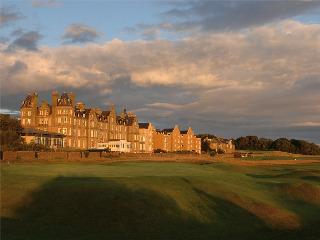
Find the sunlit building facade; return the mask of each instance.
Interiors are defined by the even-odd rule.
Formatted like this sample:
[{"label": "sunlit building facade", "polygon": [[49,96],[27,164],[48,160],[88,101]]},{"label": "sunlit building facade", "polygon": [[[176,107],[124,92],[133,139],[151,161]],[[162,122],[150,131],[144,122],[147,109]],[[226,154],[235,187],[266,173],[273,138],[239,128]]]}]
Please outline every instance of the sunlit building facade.
[{"label": "sunlit building facade", "polygon": [[180,131],[178,125],[171,129],[156,130],[151,123],[139,123],[136,115],[131,112],[127,112],[125,108],[118,116],[113,104],[109,110],[102,110],[98,108],[87,108],[84,103],[80,102],[76,103],[74,93],[64,93],[60,95],[58,92],[54,91],[51,96],[51,104],[44,101],[38,106],[38,95],[35,93],[28,95],[22,103],[20,111],[21,115],[21,124],[24,129],[32,129],[61,134],[64,134],[62,147],[80,149],[101,148],[103,146],[112,146],[112,150],[120,149],[120,146],[126,146],[120,150],[123,152],[144,153],[153,153],[155,149],[160,149],[166,152],[187,151],[201,153],[201,140],[194,135],[193,131],[190,127],[185,131]]}]

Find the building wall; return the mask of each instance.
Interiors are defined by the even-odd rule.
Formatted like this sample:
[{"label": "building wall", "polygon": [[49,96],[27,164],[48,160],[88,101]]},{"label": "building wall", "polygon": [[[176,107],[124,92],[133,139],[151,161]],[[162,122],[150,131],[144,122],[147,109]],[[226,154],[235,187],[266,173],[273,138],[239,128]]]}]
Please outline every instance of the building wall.
[{"label": "building wall", "polygon": [[53,92],[51,105],[45,102],[38,106],[38,95],[35,93],[27,96],[20,109],[21,115],[21,125],[25,128],[31,128],[65,134],[64,143],[65,147],[84,149],[89,148],[96,148],[98,143],[107,142],[111,140],[126,140],[131,142],[132,152],[139,152],[139,130],[137,117],[132,113],[122,113],[121,116],[117,116],[114,105],[109,111],[104,112],[99,109],[91,108],[87,109],[83,103],[75,104],[75,96],[71,93],[65,93],[60,96],[57,92]]},{"label": "building wall", "polygon": [[139,144],[140,142],[139,152],[151,153],[154,151],[154,147],[153,134],[155,130],[152,124],[150,123],[149,122],[148,128],[139,128]]},{"label": "building wall", "polygon": [[159,149],[163,150],[167,152],[184,151],[192,151],[196,152],[200,154],[201,152],[201,139],[196,137],[191,127],[188,128],[187,132],[185,131],[181,132],[178,126],[174,126],[176,127],[171,131],[170,132],[162,131],[154,131],[153,135],[154,149]]},{"label": "building wall", "polygon": [[213,150],[219,151],[217,150],[220,149],[224,151],[226,153],[231,153],[235,152],[235,145],[231,142],[233,141],[230,141],[226,142],[211,142],[209,146]]},{"label": "building wall", "polygon": [[165,143],[164,138],[164,134],[160,133],[156,131],[154,131],[153,134],[153,144],[154,150],[156,150],[160,149],[166,151],[167,151],[165,146],[164,143]]},{"label": "building wall", "polygon": [[181,137],[179,127],[176,125],[173,130],[172,133],[169,133],[171,137],[171,146],[170,151],[172,152],[176,151],[180,151],[182,150],[181,147]]},{"label": "building wall", "polygon": [[64,93],[60,96],[57,92],[53,92],[51,98],[51,105],[44,101],[38,107],[38,95],[34,93],[26,97],[21,106],[21,125],[25,128],[33,128],[46,131],[60,133],[65,135],[63,147],[83,149],[92,148],[97,148],[98,143],[105,143],[111,141],[127,140],[131,145],[131,152],[137,153],[140,152],[152,152],[158,148],[167,152],[184,151],[194,151],[201,154],[201,140],[197,138],[190,127],[187,131],[181,132],[177,125],[169,131],[156,131],[151,123],[148,129],[139,129],[138,119],[135,114],[124,111],[118,116],[113,105],[109,111],[102,111],[97,108],[86,108],[83,103],[75,103],[75,95],[72,93]]}]

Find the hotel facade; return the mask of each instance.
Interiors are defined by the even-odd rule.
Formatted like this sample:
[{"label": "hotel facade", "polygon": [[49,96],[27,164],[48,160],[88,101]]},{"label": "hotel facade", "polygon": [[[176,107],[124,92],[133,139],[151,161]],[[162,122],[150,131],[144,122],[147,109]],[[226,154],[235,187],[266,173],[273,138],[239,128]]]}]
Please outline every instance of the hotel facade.
[{"label": "hotel facade", "polygon": [[[38,95],[35,93],[28,95],[22,103],[20,113],[21,126],[25,129],[32,129],[64,135],[63,142],[63,147],[67,148],[84,149],[97,148],[100,146],[107,146],[116,151],[117,147],[125,147],[126,152],[141,153],[139,152],[151,153],[158,149],[168,152],[183,151],[191,151],[201,153],[201,142],[200,138],[196,138],[191,128],[186,131],[180,131],[177,125],[174,129],[156,130],[152,123],[139,123],[136,115],[131,112],[127,112],[125,108],[118,116],[113,104],[109,110],[105,111],[98,108],[87,108],[84,103],[80,102],[76,103],[74,93],[68,93],[58,94],[58,92],[52,92],[50,104],[44,101],[38,106]],[[49,144],[54,147],[54,142]]]}]

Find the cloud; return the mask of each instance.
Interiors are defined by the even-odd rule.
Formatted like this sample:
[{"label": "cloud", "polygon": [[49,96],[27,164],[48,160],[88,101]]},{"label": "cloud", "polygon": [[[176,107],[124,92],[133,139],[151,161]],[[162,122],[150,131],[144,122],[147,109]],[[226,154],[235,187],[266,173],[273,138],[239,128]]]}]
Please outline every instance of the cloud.
[{"label": "cloud", "polygon": [[126,27],[124,30],[124,32],[131,34],[139,34],[143,39],[147,40],[151,40],[160,39],[161,37],[162,30],[166,30],[169,31],[174,30],[174,26],[172,24],[163,22],[164,23],[154,24],[138,24],[132,27]]},{"label": "cloud", "polygon": [[42,37],[37,31],[30,31],[26,32],[20,31],[15,31],[11,34],[16,35],[17,35],[17,38],[8,46],[8,50],[10,51],[18,49],[24,49],[30,51],[37,51],[38,49],[37,45],[39,41]]},{"label": "cloud", "polygon": [[29,51],[38,51],[38,43],[39,41],[42,37],[42,35],[36,31],[32,31],[24,32],[23,30],[19,29],[11,33],[12,36],[17,36],[10,44],[7,49],[7,51],[14,51],[19,49],[23,49]]},{"label": "cloud", "polygon": [[[284,21],[253,28],[247,31],[203,34],[175,41],[163,40],[141,41],[128,41],[114,40],[100,44],[94,43],[83,45],[65,45],[58,47],[39,47],[39,51],[26,51],[20,48],[13,52],[0,51],[1,64],[0,71],[4,75],[0,80],[6,103],[1,108],[18,109],[19,105],[14,105],[18,96],[23,97],[28,91],[49,92],[54,88],[63,91],[71,90],[77,94],[78,99],[91,105],[105,108],[110,102],[136,110],[141,121],[152,121],[159,127],[167,127],[179,123],[183,128],[189,125],[193,126],[197,132],[211,132],[227,136],[236,136],[250,134],[257,134],[269,137],[290,136],[294,133],[306,139],[316,139],[316,134],[309,129],[316,131],[319,127],[315,125],[300,126],[296,123],[318,123],[320,114],[320,96],[318,92],[320,87],[320,24],[305,24],[295,21]],[[0,49],[6,49],[8,45],[2,44]]]},{"label": "cloud", "polygon": [[0,6],[0,27],[3,27],[9,25],[9,24],[21,19],[25,17],[24,16],[13,8],[14,7],[6,7],[2,6],[1,8]]},{"label": "cloud", "polygon": [[195,30],[207,32],[208,31],[217,31],[236,30],[263,25],[272,22],[287,19],[313,11],[320,7],[320,1],[268,1],[264,0],[248,1],[237,1],[194,1],[174,3],[174,7],[162,14],[165,16],[175,20],[174,29],[176,31],[184,31]]},{"label": "cloud", "polygon": [[320,127],[320,121],[317,122],[307,121],[305,122],[303,122],[293,123],[292,126],[296,127],[294,126],[303,127]]},{"label": "cloud", "polygon": [[60,6],[61,3],[56,0],[32,0],[31,5],[32,3],[32,7],[39,8],[49,8],[56,7]]},{"label": "cloud", "polygon": [[61,37],[66,40],[68,41],[66,42],[73,43],[80,43],[91,42],[95,40],[102,35],[102,34],[96,31],[95,29],[83,24],[72,24],[66,29],[64,35]]}]

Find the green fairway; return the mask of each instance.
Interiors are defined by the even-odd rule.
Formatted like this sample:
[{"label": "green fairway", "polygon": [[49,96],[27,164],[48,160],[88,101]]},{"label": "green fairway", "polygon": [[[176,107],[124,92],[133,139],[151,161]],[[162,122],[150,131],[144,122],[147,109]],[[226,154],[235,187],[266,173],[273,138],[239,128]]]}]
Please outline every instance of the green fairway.
[{"label": "green fairway", "polygon": [[320,239],[320,164],[289,166],[247,167],[215,163],[202,165],[181,163],[144,163],[87,164],[81,163],[40,163],[1,165],[1,239],[30,239],[34,240],[59,239],[141,239],[259,239]]}]

